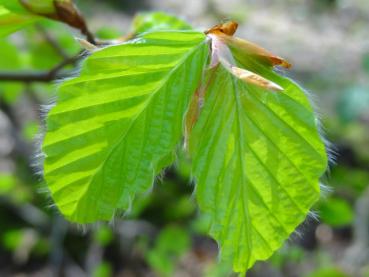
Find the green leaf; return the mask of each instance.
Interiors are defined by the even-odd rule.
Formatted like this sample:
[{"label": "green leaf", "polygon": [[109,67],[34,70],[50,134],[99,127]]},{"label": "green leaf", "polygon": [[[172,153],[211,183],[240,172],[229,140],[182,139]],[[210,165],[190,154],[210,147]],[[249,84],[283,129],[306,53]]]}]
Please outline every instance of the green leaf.
[{"label": "green leaf", "polygon": [[[246,67],[282,87],[284,91],[275,93],[244,82],[235,77],[221,65],[209,72],[208,77],[210,83],[205,93],[204,107],[190,137],[190,148],[193,158],[193,174],[197,182],[196,195],[200,208],[211,220],[209,233],[219,242],[222,259],[232,260],[234,271],[244,272],[258,260],[264,260],[271,256],[305,218],[310,208],[319,199],[319,178],[325,170],[327,162],[325,147],[317,131],[317,121],[303,91],[291,81],[276,74],[269,68],[253,62],[249,55],[247,63],[239,62],[239,66]],[[244,56],[234,53],[236,60],[241,61]]]},{"label": "green leaf", "polygon": [[24,14],[19,14],[11,12],[2,6],[0,6],[0,38],[8,35],[19,30],[20,29],[30,24],[34,23],[37,19],[36,17],[30,15]]},{"label": "green leaf", "polygon": [[164,30],[192,30],[192,28],[189,24],[182,20],[174,16],[161,12],[145,12],[139,14],[134,18],[133,25],[133,33],[139,34],[144,32]]},{"label": "green leaf", "polygon": [[93,53],[83,64],[80,77],[67,81],[60,86],[57,105],[50,112],[47,119],[47,131],[43,146],[46,157],[44,165],[44,174],[53,198],[61,212],[70,220],[81,223],[112,219],[115,209],[128,210],[135,194],[145,192],[151,187],[156,174],[173,161],[174,151],[182,136],[184,115],[187,109],[192,94],[198,85],[208,54],[208,46],[203,33],[188,31],[147,33],[136,39],[120,45],[108,47]]}]

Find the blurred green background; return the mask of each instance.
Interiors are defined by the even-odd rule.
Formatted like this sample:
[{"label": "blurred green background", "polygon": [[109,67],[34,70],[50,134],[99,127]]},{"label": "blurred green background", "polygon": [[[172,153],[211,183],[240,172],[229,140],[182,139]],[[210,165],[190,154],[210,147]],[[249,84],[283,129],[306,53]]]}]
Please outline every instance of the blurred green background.
[{"label": "blurred green background", "polygon": [[[335,153],[330,170],[322,180],[327,186],[320,202],[313,208],[314,212],[283,247],[266,262],[258,262],[247,276],[328,277],[352,276],[369,277],[369,2],[365,0],[248,0],[186,0],[97,1],[75,1],[83,12],[93,33],[100,39],[113,39],[128,34],[133,16],[138,11],[162,10],[178,15],[203,30],[229,18],[241,23],[236,36],[248,39],[289,60],[294,66],[288,74],[310,92],[322,122],[322,132],[331,144],[331,152]],[[0,81],[0,276],[233,276],[229,265],[218,263],[217,246],[206,234],[206,224],[199,214],[194,200],[188,162],[183,154],[179,154],[179,161],[157,180],[152,194],[138,200],[133,211],[123,220],[118,218],[109,226],[102,224],[87,227],[67,224],[59,214],[49,198],[41,177],[35,173],[38,159],[36,153],[38,140],[35,135],[42,132],[43,105],[51,104],[55,98],[55,83],[9,82]],[[73,37],[82,37],[78,32],[58,23],[46,20],[0,40],[0,72],[41,72],[49,70],[64,59],[78,54],[81,49]],[[65,71],[74,70],[77,65],[70,65]]]}]

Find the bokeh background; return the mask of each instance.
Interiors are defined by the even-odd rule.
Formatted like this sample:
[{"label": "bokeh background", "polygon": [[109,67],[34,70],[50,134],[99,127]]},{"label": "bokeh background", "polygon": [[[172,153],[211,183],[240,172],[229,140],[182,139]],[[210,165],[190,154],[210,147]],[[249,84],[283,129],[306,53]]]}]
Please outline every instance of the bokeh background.
[{"label": "bokeh background", "polygon": [[[241,23],[237,35],[257,43],[290,61],[294,66],[288,74],[312,94],[323,124],[326,138],[332,143],[335,163],[322,181],[328,188],[313,210],[319,215],[319,220],[308,218],[285,245],[267,261],[257,263],[247,276],[326,277],[369,277],[369,0],[198,0],[176,1],[172,0],[100,1],[76,1],[94,34],[101,39],[113,39],[128,33],[133,16],[140,11],[162,10],[178,15],[203,30],[229,18]],[[63,220],[48,197],[42,178],[36,175],[33,165],[37,160],[35,153],[37,142],[34,135],[41,131],[43,113],[40,107],[53,101],[55,94],[55,83],[5,82],[0,83],[0,276],[232,276],[229,264],[218,263],[217,246],[206,234],[206,230],[195,204],[189,174],[189,166],[182,158],[157,181],[152,194],[140,199],[132,213],[124,219],[116,219],[112,227],[102,224],[91,227],[71,225]],[[28,28],[0,41],[0,72],[40,72],[48,70],[67,57],[77,54],[81,49],[74,39],[80,33],[58,23],[48,21]],[[73,65],[64,70],[74,70]]]}]

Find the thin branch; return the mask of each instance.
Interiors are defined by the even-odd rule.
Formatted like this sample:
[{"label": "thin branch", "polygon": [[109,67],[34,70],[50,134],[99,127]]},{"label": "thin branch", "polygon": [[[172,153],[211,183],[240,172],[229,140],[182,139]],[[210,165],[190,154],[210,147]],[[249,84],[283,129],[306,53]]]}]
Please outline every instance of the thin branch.
[{"label": "thin branch", "polygon": [[57,78],[56,77],[49,74],[49,72],[19,72],[21,73],[15,72],[16,73],[10,72],[0,72],[0,81],[7,81],[24,82],[28,83],[29,82],[50,82]]},{"label": "thin branch", "polygon": [[90,30],[89,29],[87,25],[85,25],[85,28],[81,29],[81,33],[85,35],[88,42],[89,42],[95,45],[97,44],[96,40],[94,36]]},{"label": "thin branch", "polygon": [[48,71],[34,72],[0,72],[0,81],[8,81],[23,82],[27,83],[32,82],[51,82],[58,79],[65,77],[66,75],[60,72],[65,66],[69,65],[73,65],[81,58],[81,52],[75,56],[67,58],[53,68]]},{"label": "thin branch", "polygon": [[83,51],[82,51],[77,54],[77,55],[70,57],[69,57],[65,59],[49,71],[49,74],[53,76],[56,76],[59,72],[61,70],[66,66],[69,65],[76,65],[77,61],[82,57]]},{"label": "thin branch", "polygon": [[80,30],[82,34],[86,36],[87,41],[95,45],[96,45],[96,41],[94,36],[90,30],[89,29],[86,21],[82,14],[78,9],[76,5],[71,1],[54,1],[54,5],[56,10],[56,19],[69,25],[70,26]]},{"label": "thin branch", "polygon": [[54,49],[59,55],[65,59],[68,59],[68,55],[60,45],[56,39],[52,36],[50,34],[43,26],[39,24],[35,24],[36,29],[38,30],[45,39]]}]

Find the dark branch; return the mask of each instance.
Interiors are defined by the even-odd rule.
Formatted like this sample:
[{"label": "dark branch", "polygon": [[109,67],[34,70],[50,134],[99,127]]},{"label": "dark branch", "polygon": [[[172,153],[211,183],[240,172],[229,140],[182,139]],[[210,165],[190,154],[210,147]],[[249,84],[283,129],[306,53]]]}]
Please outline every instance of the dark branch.
[{"label": "dark branch", "polygon": [[53,47],[57,54],[58,54],[65,59],[69,58],[68,57],[68,55],[60,45],[56,39],[52,36],[50,34],[43,26],[39,24],[35,24],[36,28],[50,45],[51,46]]},{"label": "dark branch", "polygon": [[27,82],[50,82],[57,78],[48,72],[0,72],[0,81],[6,81]]},{"label": "dark branch", "polygon": [[51,82],[55,80],[60,79],[67,76],[66,74],[62,74],[61,71],[65,66],[70,65],[74,65],[81,57],[81,52],[75,56],[65,59],[60,63],[50,70],[49,71],[33,72],[0,72],[0,81],[10,81],[30,83],[31,82]]},{"label": "dark branch", "polygon": [[96,42],[94,36],[90,31],[88,27],[85,19],[78,9],[76,5],[73,2],[69,1],[54,1],[54,6],[56,10],[56,14],[57,18],[56,19],[69,25],[70,26],[80,30],[82,34],[86,36],[87,41],[95,45],[96,45]]},{"label": "dark branch", "polygon": [[87,41],[94,45],[98,44],[97,43],[95,38],[91,31],[88,29],[87,24],[84,29],[81,29],[82,35],[83,33],[86,37]]}]

